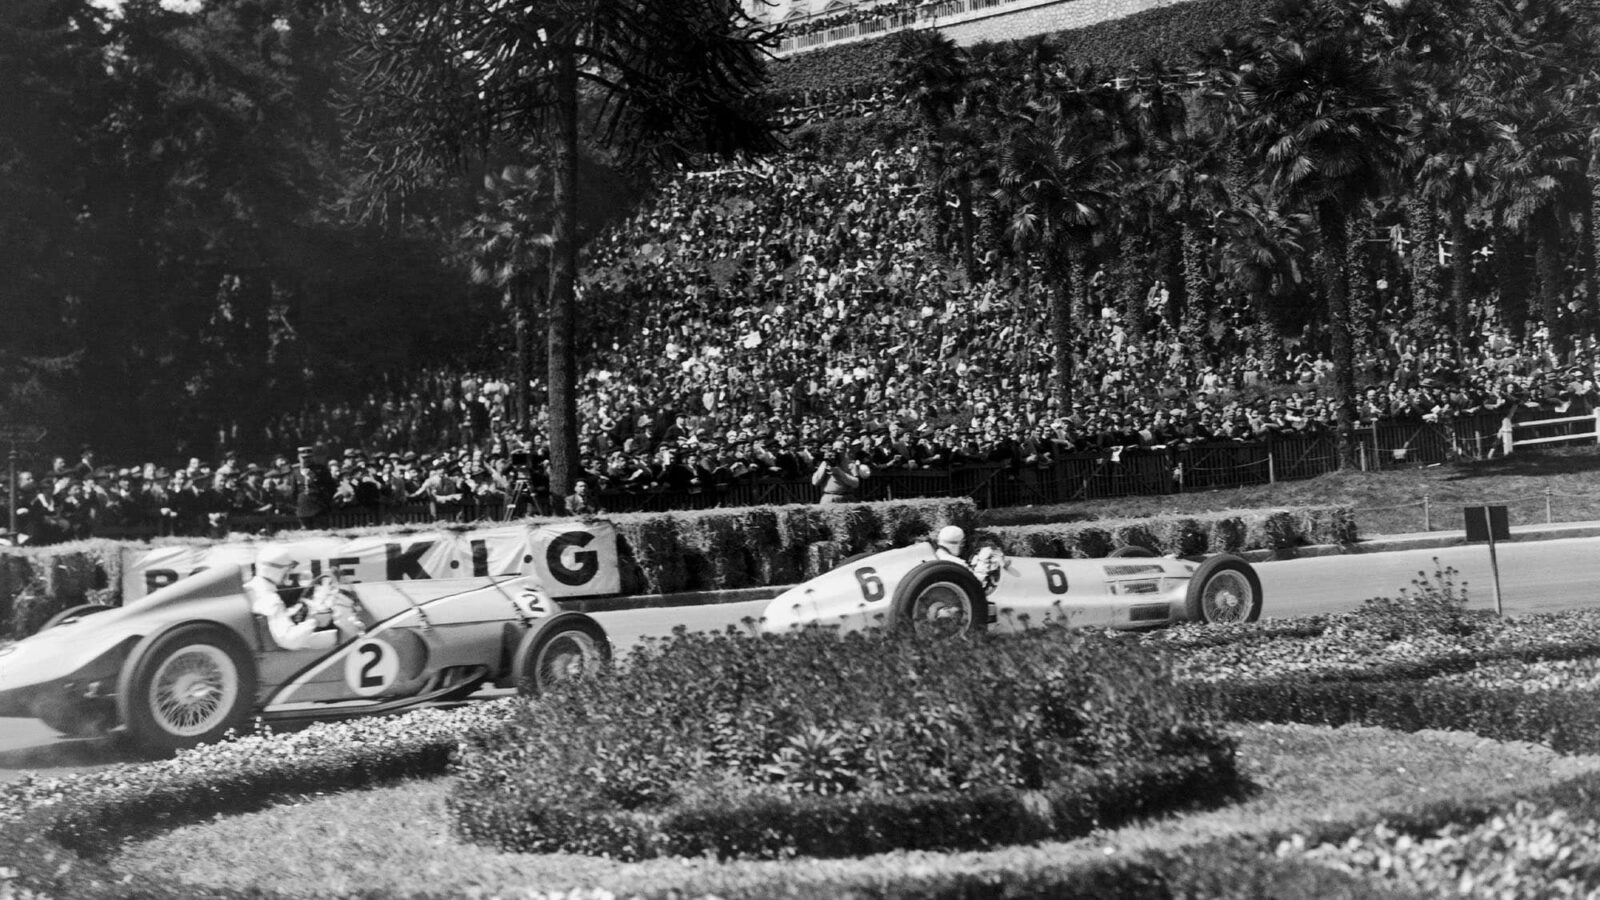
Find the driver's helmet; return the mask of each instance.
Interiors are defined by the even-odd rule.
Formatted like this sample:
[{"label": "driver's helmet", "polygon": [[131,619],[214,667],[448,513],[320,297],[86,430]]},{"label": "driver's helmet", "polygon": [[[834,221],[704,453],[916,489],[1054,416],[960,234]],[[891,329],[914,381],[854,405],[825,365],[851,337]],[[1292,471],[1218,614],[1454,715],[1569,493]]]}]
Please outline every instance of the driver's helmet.
[{"label": "driver's helmet", "polygon": [[256,561],[256,573],[276,584],[281,583],[287,574],[297,563],[285,548],[278,546],[272,546],[263,549],[258,555]]},{"label": "driver's helmet", "polygon": [[944,527],[939,531],[936,542],[938,546],[953,555],[959,557],[965,538],[964,532],[959,526],[949,525]]}]

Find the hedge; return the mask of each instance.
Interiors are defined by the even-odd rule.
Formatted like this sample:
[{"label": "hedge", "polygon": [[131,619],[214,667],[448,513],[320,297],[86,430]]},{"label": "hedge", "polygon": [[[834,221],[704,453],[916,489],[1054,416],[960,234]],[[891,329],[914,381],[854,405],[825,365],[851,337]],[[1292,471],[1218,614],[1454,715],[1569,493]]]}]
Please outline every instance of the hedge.
[{"label": "hedge", "polygon": [[978,849],[1075,837],[1154,813],[1219,805],[1240,795],[1241,787],[1231,754],[1220,749],[1216,754],[1194,754],[1087,771],[1034,792],[1002,787],[944,794],[792,796],[774,792],[703,796],[655,815],[608,812],[590,814],[544,807],[543,832],[563,831],[591,852],[627,859],[663,856],[776,859],[794,856],[851,857],[900,850],[941,851]]},{"label": "hedge", "polygon": [[1122,545],[1138,545],[1156,553],[1184,556],[1253,550],[1282,552],[1309,545],[1349,545],[1356,541],[1358,534],[1353,515],[1348,507],[1307,507],[1296,509],[1270,509],[1235,512],[1231,511],[1164,516],[1145,519],[1109,519],[1046,524],[989,527],[982,532],[998,539],[1007,553],[1023,556],[1101,558]]},{"label": "hedge", "polygon": [[1186,687],[1187,696],[1227,718],[1245,721],[1291,722],[1326,725],[1362,724],[1412,732],[1428,729],[1464,730],[1495,740],[1537,742],[1563,753],[1600,754],[1600,690],[1532,693],[1515,688],[1492,690],[1479,687],[1402,680],[1388,681],[1309,681],[1286,679],[1239,684],[1217,684]]},{"label": "hedge", "polygon": [[1191,800],[1214,801],[1237,787],[1232,743],[1181,702],[1161,655],[1092,633],[1043,629],[1027,634],[930,643],[902,635],[813,633],[755,638],[730,633],[684,636],[637,650],[622,670],[593,680],[562,685],[514,715],[503,730],[467,742],[449,807],[460,835],[503,850],[600,854],[627,860],[668,855],[780,858],[794,854],[837,856],[901,849],[975,848],[1081,834],[1103,822]]}]

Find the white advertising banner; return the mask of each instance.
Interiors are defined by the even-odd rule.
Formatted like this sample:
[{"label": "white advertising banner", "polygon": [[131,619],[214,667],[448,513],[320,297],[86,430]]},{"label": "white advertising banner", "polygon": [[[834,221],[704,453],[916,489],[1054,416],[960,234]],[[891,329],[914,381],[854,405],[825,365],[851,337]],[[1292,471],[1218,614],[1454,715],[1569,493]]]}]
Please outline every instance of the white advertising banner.
[{"label": "white advertising banner", "polygon": [[225,565],[250,566],[264,546],[283,547],[299,564],[292,575],[307,582],[328,571],[346,582],[394,581],[536,574],[553,598],[613,594],[621,591],[615,528],[610,522],[594,520],[537,526],[501,526],[471,531],[422,532],[397,536],[323,537],[302,540],[221,544],[208,547],[163,547],[126,555],[122,584],[125,605],[200,570]]}]

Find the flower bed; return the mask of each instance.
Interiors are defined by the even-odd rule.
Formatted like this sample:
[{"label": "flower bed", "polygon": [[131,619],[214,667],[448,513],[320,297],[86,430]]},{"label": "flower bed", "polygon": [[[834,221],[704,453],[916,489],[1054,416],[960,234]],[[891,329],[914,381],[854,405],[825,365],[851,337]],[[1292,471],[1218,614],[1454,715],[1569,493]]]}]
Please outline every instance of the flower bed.
[{"label": "flower bed", "polygon": [[518,711],[503,730],[468,742],[459,770],[461,784],[450,801],[457,828],[466,838],[506,850],[580,852],[625,858],[712,853],[722,856],[856,855],[898,848],[939,849],[985,846],[1077,834],[1114,817],[1153,810],[1180,798],[1215,799],[1235,788],[1231,743],[1179,701],[1170,674],[1155,657],[1090,634],[1044,630],[1039,633],[966,642],[928,643],[884,635],[836,637],[827,633],[756,639],[732,635],[690,635],[644,648],[617,677],[570,683]]}]

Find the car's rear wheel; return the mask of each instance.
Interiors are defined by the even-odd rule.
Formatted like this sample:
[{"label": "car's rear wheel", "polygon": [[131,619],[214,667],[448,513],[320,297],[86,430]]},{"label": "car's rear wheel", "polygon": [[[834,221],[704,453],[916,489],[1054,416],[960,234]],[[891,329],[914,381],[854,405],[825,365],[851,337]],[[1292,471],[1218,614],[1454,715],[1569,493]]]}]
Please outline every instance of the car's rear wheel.
[{"label": "car's rear wheel", "polygon": [[1190,578],[1186,599],[1186,618],[1191,621],[1210,623],[1244,623],[1258,621],[1262,610],[1263,597],[1260,579],[1249,563],[1235,556],[1220,555],[1205,560]]},{"label": "car's rear wheel", "polygon": [[55,614],[45,621],[39,630],[44,631],[58,626],[71,624],[89,616],[114,609],[115,607],[103,604],[82,604],[70,607]]},{"label": "car's rear wheel", "polygon": [[118,711],[136,745],[152,752],[166,753],[220,740],[231,729],[241,728],[247,718],[256,694],[256,673],[252,656],[230,632],[216,625],[192,624],[146,637],[135,647],[123,667],[118,686]]},{"label": "car's rear wheel", "polygon": [[986,603],[982,585],[971,571],[958,564],[946,562],[928,563],[912,572],[901,582],[892,607],[892,620],[898,628],[907,629],[919,637],[938,639],[962,637],[983,629],[986,624]]},{"label": "car's rear wheel", "polygon": [[525,694],[537,694],[562,681],[592,676],[609,665],[612,657],[610,642],[602,627],[587,615],[567,613],[544,621],[523,636],[512,658],[513,674],[517,681],[519,691]]}]

